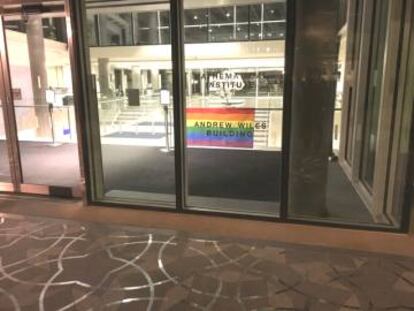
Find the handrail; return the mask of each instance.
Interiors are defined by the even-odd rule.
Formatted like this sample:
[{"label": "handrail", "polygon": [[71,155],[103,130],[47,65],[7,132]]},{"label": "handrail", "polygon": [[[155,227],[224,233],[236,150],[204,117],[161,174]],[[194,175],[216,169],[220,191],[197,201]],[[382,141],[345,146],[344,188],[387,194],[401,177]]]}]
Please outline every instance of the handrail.
[{"label": "handrail", "polygon": [[[12,107],[19,108],[31,108],[36,107],[34,108],[42,107],[49,108],[49,105],[15,105]],[[72,106],[70,105],[65,105],[59,106],[53,105],[53,108],[68,108]],[[1,108],[1,104],[0,106]]]},{"label": "handrail", "polygon": [[120,97],[118,98],[102,99],[98,99],[99,104],[100,103],[105,102],[105,103],[112,102],[123,101],[127,100],[127,97]]},{"label": "handrail", "polygon": [[[285,109],[283,108],[266,108],[246,107],[240,107],[224,106],[222,107],[186,107],[189,108],[229,108],[248,109],[262,110],[269,111],[282,111]],[[46,107],[50,107],[47,105],[16,105],[13,107],[17,108],[21,108]],[[70,105],[68,106],[53,106],[53,108],[68,108],[73,107]],[[336,111],[342,111],[342,109],[343,108],[337,107],[333,110]],[[173,107],[169,105],[168,109],[173,109]],[[1,108],[3,106],[1,105],[0,105]],[[111,101],[115,101],[117,100],[113,100]],[[161,104],[160,107],[162,107]]]}]

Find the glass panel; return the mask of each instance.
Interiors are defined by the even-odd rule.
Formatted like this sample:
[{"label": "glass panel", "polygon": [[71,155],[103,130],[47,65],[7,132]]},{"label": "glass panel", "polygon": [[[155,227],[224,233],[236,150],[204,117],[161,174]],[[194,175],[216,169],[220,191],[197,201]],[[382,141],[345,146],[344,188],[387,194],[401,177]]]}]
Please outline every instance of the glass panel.
[{"label": "glass panel", "polygon": [[[312,70],[315,74],[314,80],[307,82],[295,82],[293,87],[291,153],[289,205],[289,212],[291,216],[312,217],[319,219],[331,218],[352,221],[370,222],[371,218],[370,214],[340,165],[333,157],[334,139],[332,133],[335,117],[335,108],[338,104],[338,88],[335,79],[323,79],[319,76],[330,69],[322,64],[339,63],[338,67],[340,71],[347,56],[338,53],[338,43],[343,54],[344,43],[339,43],[347,39],[344,35],[338,38],[338,34],[344,25],[340,25],[337,19],[339,6],[335,5],[326,5],[314,6],[305,1],[300,1],[296,9],[297,17],[296,27],[297,35],[294,73],[296,77],[307,74]],[[306,36],[306,32],[319,33],[322,40],[311,39]],[[311,69],[309,64],[321,64]],[[306,52],[299,52],[306,47]],[[310,15],[314,18],[305,18]],[[331,46],[325,43],[332,42]]]},{"label": "glass panel", "polygon": [[[194,43],[221,42],[251,40],[283,40],[286,26],[286,2],[264,3],[259,3],[251,5],[241,5],[218,7],[212,4],[210,8],[196,8],[197,4],[193,3],[190,8],[184,11],[185,43]],[[97,10],[91,11],[87,18],[89,45],[94,46],[98,44],[98,36],[95,24],[99,24],[100,40],[100,46],[125,45],[132,45],[131,41],[137,45],[170,44],[169,12],[161,10],[159,6],[132,12],[132,28],[129,13],[103,13],[95,15]],[[99,6],[95,4],[93,8],[98,7],[99,12]],[[118,11],[122,11],[122,9],[112,9]]]},{"label": "glass panel", "polygon": [[208,9],[194,9],[190,10],[185,10],[184,14],[185,34],[185,43],[202,43],[207,42],[208,34],[208,30],[207,26],[208,22]]},{"label": "glass panel", "polygon": [[249,6],[237,6],[236,9],[236,40],[241,41],[250,39],[249,38]]},{"label": "glass panel", "polygon": [[[398,218],[390,212],[395,209],[390,200],[395,163],[391,165],[392,156],[395,152],[392,146],[402,125],[394,120],[393,112],[398,111],[400,103],[393,98],[401,92],[396,87],[403,44],[400,42],[404,15],[402,1],[361,1],[365,15],[353,15],[361,10],[356,1],[351,0],[343,2],[321,2],[317,5],[310,1],[298,1],[296,6],[295,45],[292,108],[290,155],[289,211],[290,217],[374,225],[399,226]],[[350,162],[346,157],[346,144],[341,144],[342,139],[349,140],[358,151]],[[347,117],[341,110],[350,111],[352,106],[354,122],[346,122],[346,132],[341,134],[341,125]],[[343,101],[344,92],[353,86],[347,103]],[[358,18],[362,18],[362,27],[354,27],[359,33],[347,29],[359,23]],[[356,65],[354,55],[357,50],[364,51]],[[389,14],[393,15],[393,23],[389,23]],[[352,82],[353,77],[358,77],[358,83]],[[345,133],[353,133],[353,137],[347,137]],[[310,33],[319,35],[310,37]]]},{"label": "glass panel", "polygon": [[387,22],[389,3],[382,1],[376,3],[375,12],[375,20],[372,51],[371,64],[369,71],[369,77],[368,96],[366,108],[367,112],[366,116],[364,133],[363,146],[362,175],[361,178],[367,187],[367,188],[371,190],[373,186],[376,161],[376,149],[377,147],[380,106],[382,87],[381,83],[383,75],[385,52],[386,44]]},{"label": "glass panel", "polygon": [[88,38],[88,42],[90,46],[96,46],[98,45],[97,32],[98,31],[97,24],[98,16],[96,15],[88,15],[87,18],[87,24]]},{"label": "glass panel", "polygon": [[66,20],[63,18],[43,18],[42,21],[44,38],[65,43],[67,43],[67,39]]},{"label": "glass panel", "polygon": [[283,39],[285,34],[286,22],[286,4],[282,2],[280,3],[264,4],[263,21],[263,40],[276,39]]},{"label": "glass panel", "polygon": [[42,19],[39,15],[29,15],[23,25],[17,30],[15,26],[17,21],[5,21],[6,33],[6,38],[9,54],[10,71],[21,158],[24,183],[71,187],[80,185],[80,173],[76,137],[75,111],[74,110],[71,71],[67,41],[65,18]]},{"label": "glass panel", "polygon": [[[100,43],[100,45],[105,46],[130,45],[132,45],[132,17],[130,13],[118,13],[116,14],[99,14]],[[91,20],[91,17],[87,18]]]},{"label": "glass panel", "polygon": [[251,5],[250,8],[250,40],[262,40],[263,36],[263,32],[262,13],[262,4],[257,4],[255,5]]},{"label": "glass panel", "polygon": [[[169,36],[169,19],[170,5],[165,3],[149,4],[147,0],[129,2],[128,6],[113,5],[119,14],[130,11],[134,17],[135,29],[135,44],[151,44],[151,46],[138,46],[118,47],[110,49],[90,48],[92,74],[95,80],[99,119],[99,130],[102,162],[103,185],[96,185],[103,188],[103,197],[98,198],[113,201],[123,200],[134,204],[140,203],[175,206],[175,173],[173,123],[172,72],[171,49],[170,45],[159,45],[159,30],[165,30],[164,36]],[[93,12],[108,9],[95,7]],[[163,44],[171,41],[164,37]]]},{"label": "glass panel", "polygon": [[209,26],[209,42],[223,42],[232,41],[235,37],[235,22],[234,7],[221,7],[219,8],[213,8],[209,9],[209,19],[210,17]]},{"label": "glass panel", "polygon": [[[361,29],[362,23],[363,1],[357,0],[351,12],[354,12],[353,19],[353,31],[349,33],[354,39],[349,41],[350,47],[350,51],[346,54],[349,60],[348,66],[353,70],[357,70],[359,61],[362,33]],[[346,118],[347,120],[347,125],[346,132],[344,134],[345,145],[344,156],[347,163],[352,163],[354,151],[354,143],[353,139],[355,116],[355,107],[353,99],[358,95],[354,90],[355,89],[353,85],[358,77],[354,76],[350,80],[349,90],[343,90],[348,92],[348,101],[347,99],[348,110]],[[345,11],[341,19],[348,19],[347,14]],[[341,97],[344,99],[345,93],[341,93]],[[344,80],[344,75],[342,75],[342,79]],[[345,61],[343,65],[345,68]]]},{"label": "glass panel", "polygon": [[5,126],[4,122],[3,107],[1,101],[0,102],[0,182],[11,182],[10,170],[6,140]]},{"label": "glass panel", "polygon": [[[414,88],[412,87],[414,79],[414,51],[411,47],[406,68],[409,68],[405,80],[400,81],[400,85],[405,87],[404,100],[397,107],[395,115],[395,123],[393,145],[393,155],[391,163],[390,192],[387,198],[388,205],[386,211],[389,218],[397,224],[401,223],[404,213],[403,207],[407,205],[405,201],[410,194],[407,190],[407,185],[410,181],[407,177],[407,173],[410,172],[410,168],[412,156],[412,147],[414,139],[412,130],[414,122]],[[404,219],[408,222],[410,219]],[[412,39],[414,34],[412,32]]]},{"label": "glass panel", "polygon": [[160,44],[170,44],[171,39],[170,32],[170,16],[169,11],[164,11],[160,12],[160,24],[161,40]]},{"label": "glass panel", "polygon": [[[235,22],[234,13],[240,12],[240,23],[247,23],[249,14],[245,10],[234,7],[210,8],[210,39],[218,42],[206,44],[199,48],[189,44],[185,45],[187,88],[186,108],[187,138],[188,201],[189,208],[272,216],[278,216],[280,197],[282,156],[281,152],[283,105],[284,57],[285,44],[282,39],[251,43],[243,38],[239,41],[234,41]],[[194,1],[186,0],[183,5],[194,5]],[[233,41],[229,49],[228,41]]]},{"label": "glass panel", "polygon": [[[160,39],[158,30],[159,26],[158,18],[158,14],[155,10],[154,12],[144,12],[134,13],[134,20],[136,32],[135,38],[135,43],[141,45],[145,44],[150,45],[160,44]],[[164,15],[165,17],[165,12]]]}]

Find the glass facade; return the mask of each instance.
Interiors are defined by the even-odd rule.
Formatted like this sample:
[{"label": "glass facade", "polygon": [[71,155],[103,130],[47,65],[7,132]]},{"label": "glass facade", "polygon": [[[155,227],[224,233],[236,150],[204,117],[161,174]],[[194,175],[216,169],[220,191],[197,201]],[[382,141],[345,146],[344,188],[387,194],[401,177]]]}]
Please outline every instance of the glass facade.
[{"label": "glass facade", "polygon": [[3,110],[3,106],[4,105],[0,104],[0,183],[5,182],[11,182],[8,154],[6,139],[5,127],[4,120]]},{"label": "glass facade", "polygon": [[[237,5],[236,1],[234,5],[222,7],[213,7],[197,8],[193,1],[184,11],[185,43],[197,43],[241,41],[284,40],[286,31],[286,1],[268,1],[268,3],[261,3],[250,5]],[[158,4],[151,9],[137,9],[136,12],[124,11],[118,14],[110,13],[101,13],[95,9],[90,10],[87,17],[87,29],[90,46],[117,46],[170,44],[170,21],[169,12]],[[133,6],[137,4],[132,4],[132,11],[134,11]]]},{"label": "glass facade", "polygon": [[[284,30],[269,26],[264,37],[264,25],[270,25],[276,19],[281,22],[286,20],[285,4],[279,1],[274,1],[266,5],[258,4],[260,32],[259,40],[265,37],[270,41],[249,42],[245,36],[240,43],[233,43],[240,35],[243,25],[249,26],[249,12],[254,6],[232,6],[209,8],[209,42],[221,42],[204,46],[202,51],[187,43],[185,47],[185,65],[187,82],[186,99],[186,145],[188,190],[187,202],[190,209],[204,209],[249,214],[274,216],[279,214],[282,161],[282,138],[284,63],[285,44],[283,40],[275,40],[285,37],[279,33]],[[186,20],[195,20],[201,11],[194,10],[185,10]],[[273,14],[265,14],[265,9],[273,10]],[[184,3],[184,7],[193,4],[191,0]],[[193,42],[187,38],[187,29],[184,42]],[[234,54],[233,49],[236,45],[238,53]]]},{"label": "glass facade", "polygon": [[186,42],[190,43],[194,43],[207,42],[209,37],[208,32],[208,27],[209,13],[208,9],[189,9],[184,11],[184,24],[185,38]]},{"label": "glass facade", "polygon": [[[396,186],[392,181],[388,184],[387,178],[394,173],[390,165],[392,149],[391,144],[393,139],[400,139],[392,136],[399,124],[395,122],[391,111],[401,109],[402,104],[396,101],[394,96],[399,96],[394,83],[400,79],[398,61],[403,54],[403,49],[394,49],[387,45],[403,34],[404,12],[403,2],[367,1],[347,1],[348,18],[341,21],[336,13],[338,9],[335,4],[320,6],[303,1],[302,9],[298,14],[295,27],[296,31],[295,46],[299,52],[295,54],[295,61],[292,106],[292,123],[290,142],[290,162],[289,207],[290,215],[296,218],[305,218],[356,223],[395,225],[401,220],[401,214],[397,215],[394,210],[396,206],[387,202],[386,197],[395,193],[386,186]],[[307,34],[311,31],[318,34],[326,40],[320,44]],[[316,22],[304,16],[312,12]],[[346,144],[352,144],[352,149],[346,150]],[[312,76],[311,71],[324,74]],[[333,138],[330,133],[334,124]],[[310,77],[302,80],[298,77]],[[361,10],[367,13],[362,16]],[[338,134],[338,128],[343,129]]]},{"label": "glass facade", "polygon": [[370,65],[368,71],[369,78],[367,91],[365,125],[362,145],[363,149],[361,168],[361,178],[370,191],[372,191],[374,179],[376,160],[376,153],[378,137],[382,86],[382,79],[384,74],[386,53],[386,40],[387,30],[389,23],[388,18],[390,6],[387,2],[376,2],[374,9],[374,24],[372,41],[371,46]]},{"label": "glass facade", "polygon": [[[38,15],[30,15],[24,20],[15,16],[7,16],[4,22],[5,32],[5,42],[9,52],[8,65],[13,103],[12,108],[16,126],[19,157],[13,161],[19,162],[21,179],[19,183],[26,184],[73,188],[77,187],[80,183],[80,178],[75,111],[73,103],[73,95],[71,67],[67,45],[67,35],[65,17],[59,17],[48,18]],[[4,168],[6,161],[2,161],[1,167]],[[7,153],[3,146],[1,151]]]},{"label": "glass facade", "polygon": [[[95,87],[96,108],[99,124],[99,150],[102,166],[102,175],[101,186],[102,196],[116,200],[124,200],[133,199],[173,206],[175,201],[174,140],[174,121],[172,115],[174,103],[172,96],[172,69],[170,40],[169,23],[169,5],[155,6],[163,10],[157,10],[144,4],[145,10],[139,10],[143,1],[135,1],[136,11],[127,13],[122,12],[110,14],[117,17],[118,21],[125,21],[122,34],[122,40],[112,40],[110,45],[116,45],[116,50],[102,53],[98,48],[90,48],[90,65]],[[99,29],[101,34],[106,32],[105,28],[114,29],[104,22]],[[132,41],[137,47],[126,47],[125,52],[119,49],[120,45],[129,46]],[[91,21],[96,14],[88,11],[87,19]],[[148,49],[144,46],[157,44],[164,45]],[[102,21],[107,14],[100,13],[98,20]]]},{"label": "glass facade", "polygon": [[[98,23],[106,26],[104,27],[99,27],[99,35],[100,41],[103,46],[132,45],[132,18],[131,14],[125,13],[118,14],[98,14]],[[140,28],[137,29],[140,31]]]},{"label": "glass facade", "polygon": [[[88,86],[87,99],[78,112],[85,142],[86,178],[92,202],[177,209],[181,211],[233,214],[276,219],[395,229],[401,229],[406,222],[407,194],[412,153],[413,95],[409,86],[412,81],[413,4],[404,0],[383,1],[379,0],[296,0],[294,5],[288,0],[208,1],[185,0],[181,1],[81,1],[79,11],[85,10],[84,22],[77,24],[85,42],[87,59],[81,81]],[[17,53],[8,55],[10,77],[23,179],[35,184],[43,180],[30,173],[34,159],[26,155],[26,144],[68,144],[76,142],[76,132],[72,130],[76,111],[64,104],[50,106],[50,100],[73,94],[69,70],[70,33],[65,30],[62,19],[46,16],[36,20],[38,34],[42,34],[42,42],[33,42],[31,19],[5,18],[7,46],[12,46],[15,37],[27,45]],[[10,159],[3,151],[0,166],[0,182],[10,182]],[[6,150],[6,133],[12,133],[0,123],[0,149]],[[44,46],[45,55],[37,56],[39,44]],[[19,86],[26,80],[28,87]]]}]

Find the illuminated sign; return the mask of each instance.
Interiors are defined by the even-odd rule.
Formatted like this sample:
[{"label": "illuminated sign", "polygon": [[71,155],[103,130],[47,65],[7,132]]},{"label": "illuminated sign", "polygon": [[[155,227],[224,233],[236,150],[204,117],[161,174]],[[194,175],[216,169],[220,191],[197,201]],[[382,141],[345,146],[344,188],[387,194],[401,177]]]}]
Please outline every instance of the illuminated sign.
[{"label": "illuminated sign", "polygon": [[255,109],[237,108],[187,108],[187,145],[194,147],[209,147],[232,148],[246,148],[250,149],[254,147],[255,130],[262,130],[267,129],[267,122],[255,122]]}]

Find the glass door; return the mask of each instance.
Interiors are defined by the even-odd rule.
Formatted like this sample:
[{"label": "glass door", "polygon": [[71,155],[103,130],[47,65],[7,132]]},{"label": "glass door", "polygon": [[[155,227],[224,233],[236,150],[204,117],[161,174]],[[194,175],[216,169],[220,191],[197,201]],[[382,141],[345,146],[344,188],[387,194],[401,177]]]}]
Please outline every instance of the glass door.
[{"label": "glass door", "polygon": [[[284,102],[283,91],[285,64],[285,49],[287,6],[286,1],[249,1],[249,4],[242,4],[238,1],[226,1],[226,6],[217,0],[207,3],[184,0],[184,25],[185,69],[187,77],[185,108],[186,132],[187,206],[190,210],[201,210],[273,217],[279,216],[280,212],[283,150],[282,146]],[[194,93],[195,85],[201,90]],[[201,80],[197,77],[202,70]]]},{"label": "glass door", "polygon": [[124,4],[113,1],[102,2],[98,1],[86,1],[87,37],[90,72],[93,88],[87,108],[93,119],[90,130],[94,138],[91,154],[96,154],[96,167],[92,173],[96,182],[96,197],[111,202],[175,207],[175,192],[176,188],[175,177],[174,127],[173,108],[175,104],[173,98],[172,63],[170,32],[170,1],[152,1],[134,0]]},{"label": "glass door", "polygon": [[5,183],[10,183],[11,181],[10,167],[9,162],[7,145],[6,138],[3,109],[3,104],[1,100],[0,102],[0,184]]},{"label": "glass door", "polygon": [[[49,9],[47,14],[43,13],[45,6],[25,11],[24,6],[18,14],[7,14],[3,16],[2,21],[4,50],[3,56],[3,92],[6,96],[9,114],[2,118],[2,123],[6,118],[9,124],[6,128],[0,122],[0,148],[5,149],[3,129],[10,132],[8,143],[14,146],[17,153],[11,161],[14,165],[13,170],[18,170],[14,182],[16,191],[70,197],[80,195],[80,174],[74,101],[73,93],[71,67],[69,54],[67,25],[63,4],[59,10],[51,13]],[[7,178],[7,160],[2,150],[0,170],[0,178]]]}]

